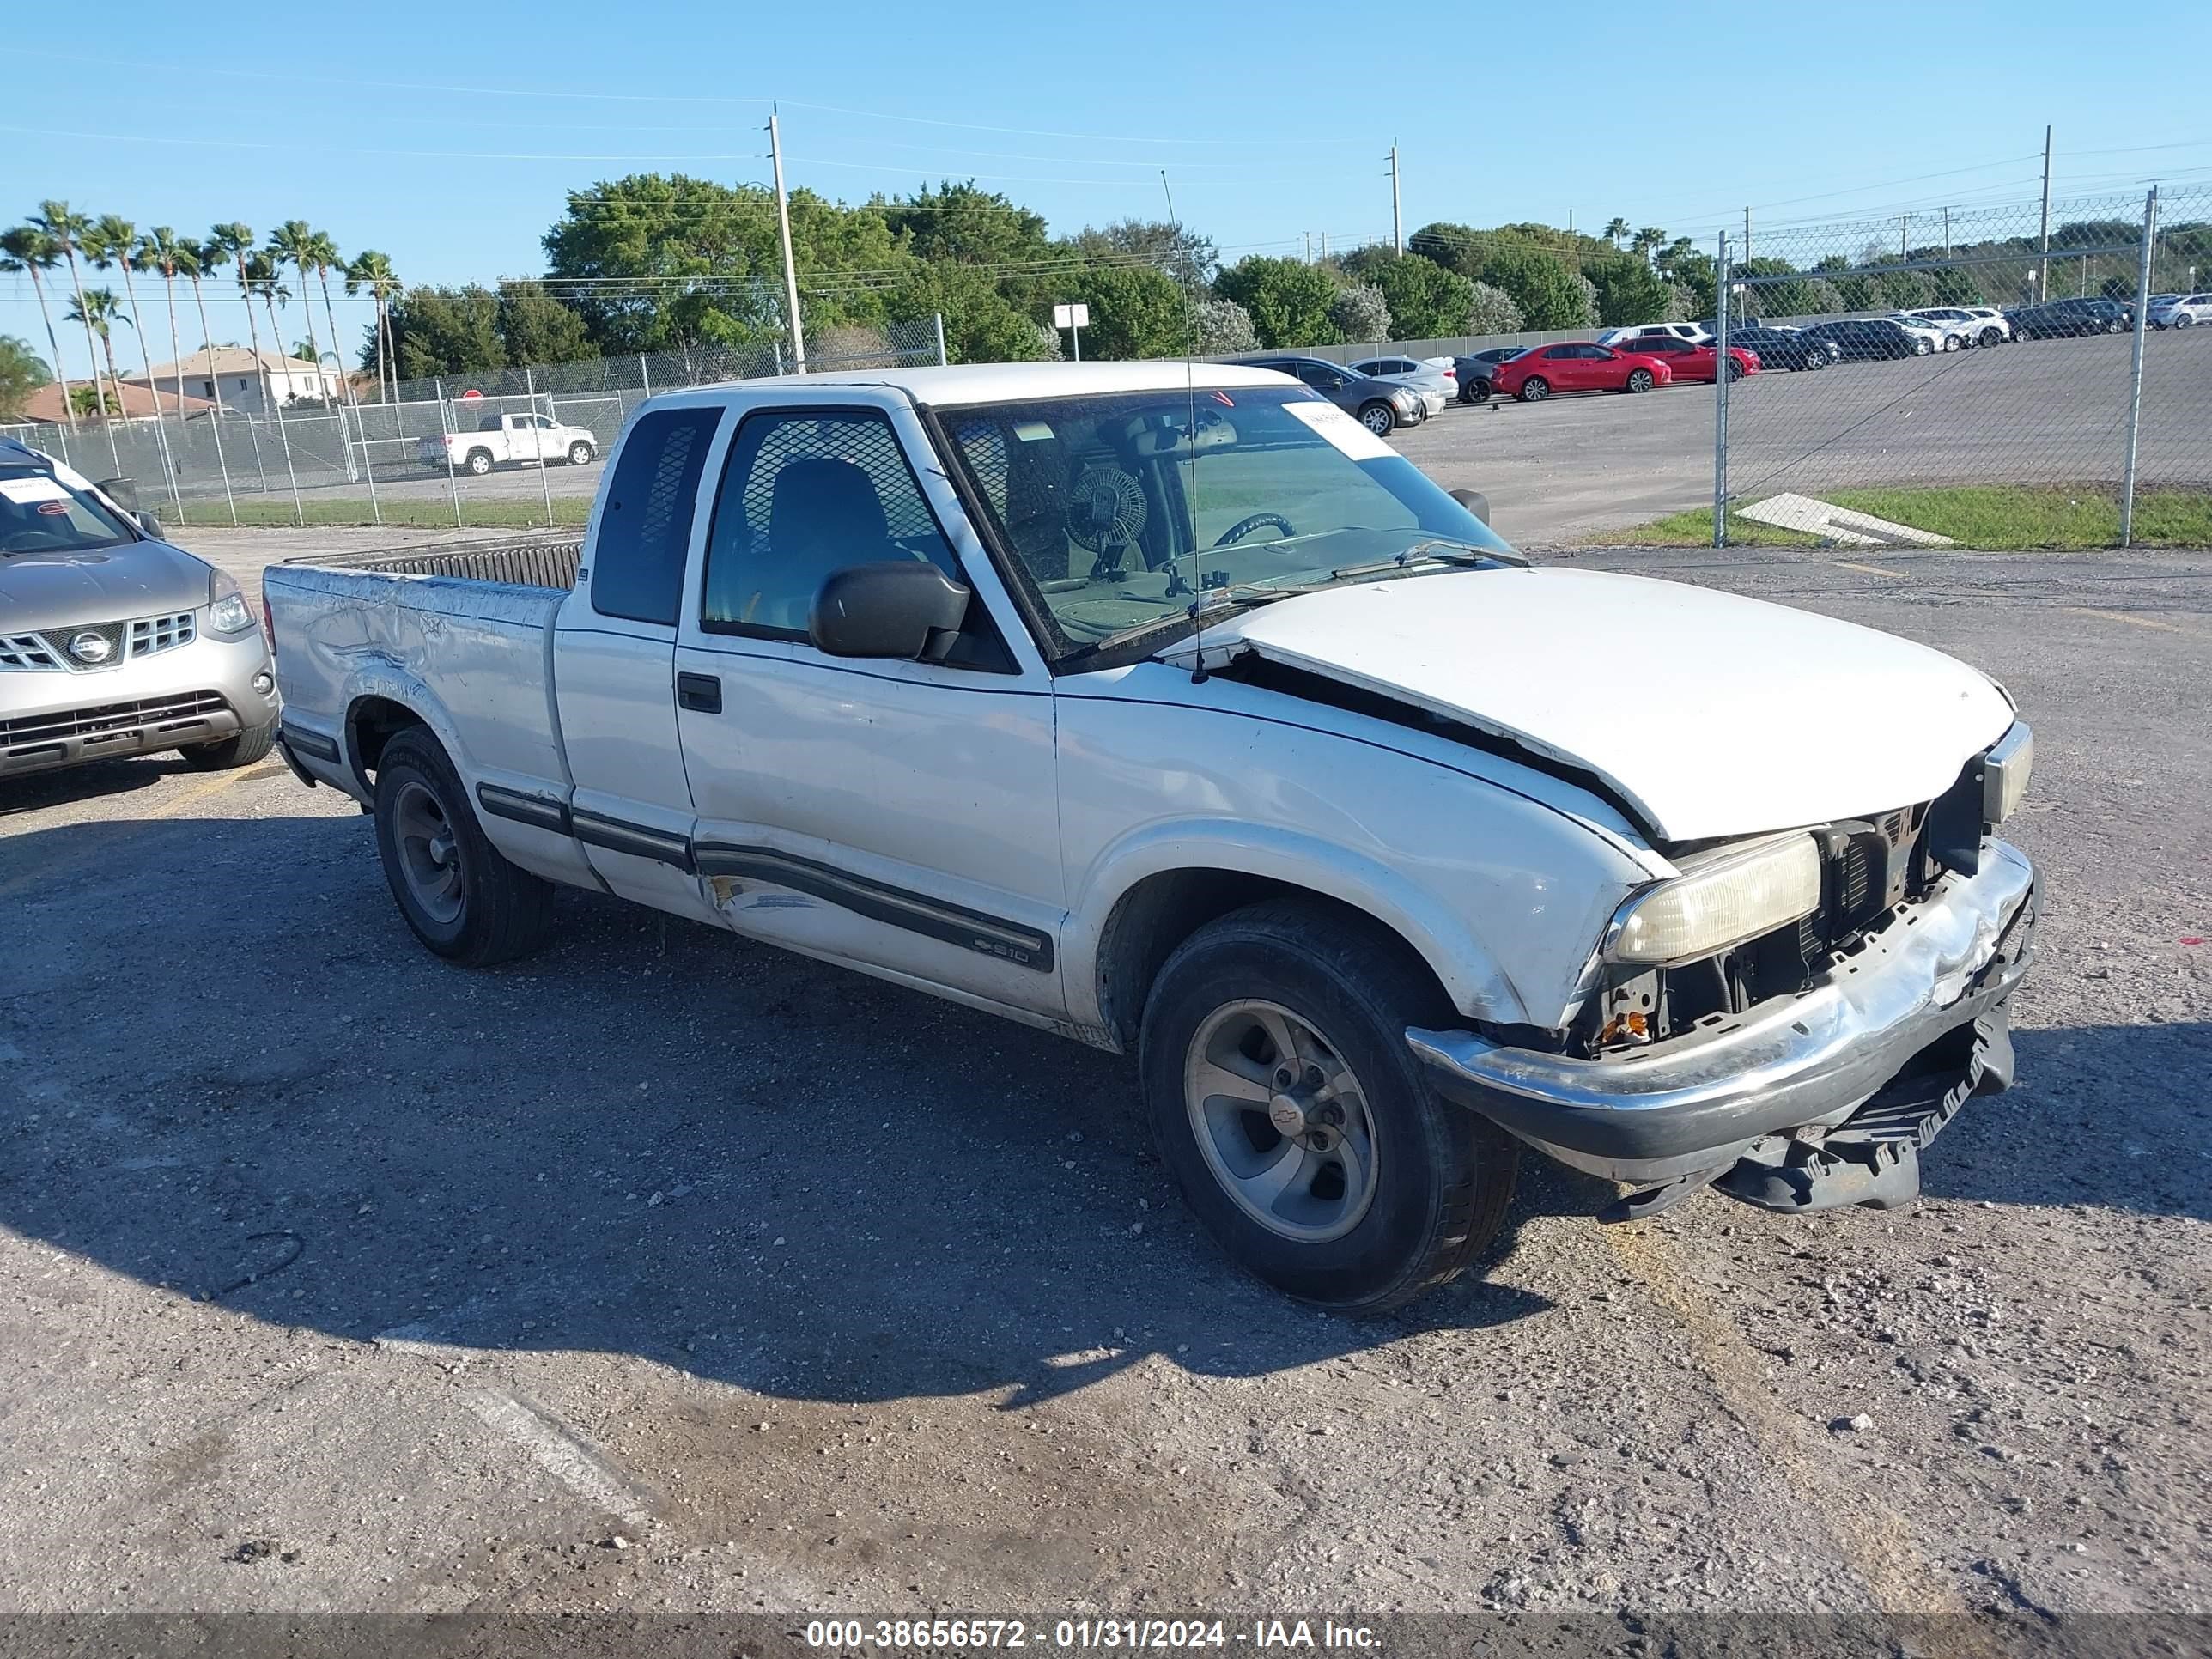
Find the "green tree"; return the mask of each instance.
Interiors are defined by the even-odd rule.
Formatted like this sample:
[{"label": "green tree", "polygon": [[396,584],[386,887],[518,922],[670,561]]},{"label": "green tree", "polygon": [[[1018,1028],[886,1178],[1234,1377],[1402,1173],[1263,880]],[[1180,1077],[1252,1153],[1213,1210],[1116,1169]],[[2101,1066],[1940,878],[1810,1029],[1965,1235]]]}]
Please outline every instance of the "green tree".
[{"label": "green tree", "polygon": [[1188,333],[1185,290],[1164,271],[1149,265],[1101,265],[1079,271],[1072,284],[1073,297],[1089,305],[1091,322],[1084,335],[1084,350],[1103,360],[1182,356],[1186,350]]},{"label": "green tree", "polygon": [[1618,249],[1622,239],[1630,235],[1632,228],[1626,219],[1616,216],[1609,222],[1605,228],[1603,234],[1607,241]]},{"label": "green tree", "polygon": [[1778,318],[1812,314],[1819,308],[1814,280],[1802,277],[1795,265],[1784,258],[1760,257],[1731,264],[1731,282],[1748,281],[1744,308],[1750,315]]},{"label": "green tree", "polygon": [[1496,236],[1480,258],[1474,277],[1506,292],[1521,309],[1526,328],[1537,331],[1588,327],[1594,320],[1589,298],[1576,272],[1554,254],[1511,236]]},{"label": "green tree", "polygon": [[[1976,270],[1971,267],[1946,267],[1930,273],[1936,295],[1936,303],[1945,307],[1982,306],[1988,304]],[[2130,283],[2127,297],[2132,299],[2134,288]]]},{"label": "green tree", "polygon": [[943,315],[948,357],[956,363],[1048,360],[1059,355],[1054,333],[1011,302],[988,274],[963,263],[911,264],[886,297],[886,310],[891,320],[919,323],[936,313]]},{"label": "green tree", "polygon": [[1714,317],[1717,289],[1717,262],[1712,255],[1701,252],[1689,238],[1679,238],[1655,252],[1654,263],[1661,276],[1680,293],[1682,307],[1690,319]]},{"label": "green tree", "polygon": [[133,325],[121,300],[111,289],[95,288],[85,290],[64,313],[67,319],[78,321],[86,327],[88,336],[96,336],[104,352],[108,369],[108,384],[112,392],[108,402],[119,412],[122,402],[112,343],[112,326],[117,323]]},{"label": "green tree", "polygon": [[[0,233],[0,272],[22,271],[29,276],[54,362],[56,377],[59,379],[61,360],[49,301],[40,274],[59,262],[59,247],[42,227],[27,222]],[[66,394],[67,383],[64,379],[64,416],[72,432],[76,429],[76,412]]]},{"label": "green tree", "polygon": [[582,316],[536,283],[508,283],[502,285],[497,298],[495,325],[507,362],[516,366],[568,362],[598,356]]},{"label": "green tree", "polygon": [[1085,228],[1059,244],[1085,261],[1133,258],[1152,264],[1177,281],[1203,285],[1211,280],[1218,263],[1218,249],[1212,240],[1182,224],[1127,217],[1101,228]]},{"label": "green tree", "polygon": [[29,343],[11,336],[0,336],[0,421],[22,420],[26,404],[31,395],[51,382],[52,377],[47,364],[35,355]]},{"label": "green tree", "polygon": [[1407,251],[1475,280],[1483,257],[1492,240],[1491,234],[1454,222],[1434,222],[1417,228],[1407,240]]},{"label": "green tree", "polygon": [[[688,343],[746,344],[781,337],[785,332],[781,256],[773,192],[761,185],[725,185],[678,173],[632,175],[568,194],[563,216],[543,237],[550,276],[562,280],[562,301],[581,314],[595,343],[607,354],[652,350]],[[820,326],[883,321],[884,282],[911,262],[878,204],[848,209],[802,189],[790,195],[793,258],[805,299],[805,321]],[[866,272],[866,280],[839,284],[823,281],[845,272]]]},{"label": "green tree", "polygon": [[1929,273],[1914,270],[1899,270],[1886,274],[1879,280],[1883,301],[1889,308],[1901,310],[1929,307],[1938,303],[1936,283]]},{"label": "green tree", "polygon": [[[390,305],[404,289],[386,254],[373,250],[364,250],[349,263],[344,270],[344,287],[349,296],[365,289],[371,295],[374,313],[371,340],[363,346],[360,360],[362,368],[375,366],[381,399],[388,366],[392,362],[388,316]],[[392,374],[391,398],[398,402],[396,368]]]},{"label": "green tree", "polygon": [[1594,285],[1596,292],[1597,321],[1607,326],[1626,326],[1663,320],[1668,300],[1668,288],[1641,257],[1620,257],[1599,259],[1583,267],[1583,274]]},{"label": "green tree", "polygon": [[1391,338],[1392,316],[1389,303],[1379,286],[1356,279],[1346,281],[1339,289],[1330,307],[1330,319],[1341,339],[1357,343],[1380,343]]},{"label": "green tree", "polygon": [[1224,298],[1209,295],[1195,301],[1193,309],[1194,331],[1197,337],[1196,350],[1202,355],[1225,355],[1250,352],[1260,349],[1259,340],[1250,316],[1240,304]]},{"label": "green tree", "polygon": [[94,380],[98,383],[99,359],[94,345],[94,337],[85,304],[85,293],[76,255],[84,234],[92,228],[89,216],[73,210],[65,201],[50,200],[43,202],[31,223],[45,232],[60,252],[70,271],[76,298],[76,309],[66,315],[84,322],[88,355]]},{"label": "green tree", "polygon": [[1249,314],[1262,346],[1270,349],[1335,344],[1337,337],[1328,313],[1336,294],[1337,283],[1328,271],[1297,260],[1252,255],[1221,272],[1215,283],[1216,294],[1241,306]]},{"label": "green tree", "polygon": [[954,263],[996,268],[1019,263],[1052,262],[1055,257],[1044,217],[1000,194],[985,191],[971,180],[963,183],[944,182],[935,188],[925,187],[905,198],[877,198],[866,210],[876,214],[913,256],[927,263]]},{"label": "green tree", "polygon": [[1466,333],[1482,336],[1522,332],[1525,325],[1519,307],[1508,293],[1486,283],[1472,283],[1473,298],[1466,321]]},{"label": "green tree", "polygon": [[1631,239],[1631,252],[1650,262],[1658,251],[1668,245],[1668,239],[1663,228],[1653,226],[1638,228]]},{"label": "green tree", "polygon": [[302,302],[306,315],[309,349],[303,356],[320,368],[323,361],[319,336],[316,331],[313,302],[307,292],[308,277],[317,258],[316,234],[303,220],[288,221],[270,234],[265,252],[273,265],[289,260],[299,274]]},{"label": "green tree", "polygon": [[1364,262],[1360,275],[1381,290],[1388,307],[1391,326],[1397,337],[1409,339],[1440,338],[1458,333],[1473,304],[1473,286],[1468,277],[1425,258],[1382,249],[1379,257]]},{"label": "green tree", "polygon": [[503,368],[509,361],[498,328],[499,299],[480,285],[471,284],[460,288],[417,287],[410,289],[390,307],[390,322],[398,374],[404,379]]}]

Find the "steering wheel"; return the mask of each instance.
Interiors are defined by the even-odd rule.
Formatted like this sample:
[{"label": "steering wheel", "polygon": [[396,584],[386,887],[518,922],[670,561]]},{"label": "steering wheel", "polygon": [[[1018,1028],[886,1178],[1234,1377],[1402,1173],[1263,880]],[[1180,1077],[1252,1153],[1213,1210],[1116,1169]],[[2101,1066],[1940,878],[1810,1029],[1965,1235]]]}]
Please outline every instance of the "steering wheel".
[{"label": "steering wheel", "polygon": [[0,551],[23,553],[66,550],[72,544],[67,537],[35,529],[22,529],[9,532],[0,532]]},{"label": "steering wheel", "polygon": [[1291,523],[1280,514],[1273,513],[1259,513],[1243,519],[1224,531],[1212,545],[1215,548],[1227,547],[1237,544],[1255,530],[1266,526],[1276,526],[1286,536],[1293,536],[1297,533]]}]

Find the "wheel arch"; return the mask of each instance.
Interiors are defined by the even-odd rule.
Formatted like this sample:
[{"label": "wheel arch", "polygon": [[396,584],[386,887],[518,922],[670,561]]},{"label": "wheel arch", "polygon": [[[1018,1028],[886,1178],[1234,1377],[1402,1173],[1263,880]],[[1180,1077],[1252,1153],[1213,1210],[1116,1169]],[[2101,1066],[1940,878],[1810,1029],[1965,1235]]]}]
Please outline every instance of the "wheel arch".
[{"label": "wheel arch", "polygon": [[1200,928],[1226,914],[1268,899],[1299,897],[1361,919],[1394,936],[1455,1007],[1507,1024],[1527,1018],[1521,995],[1503,969],[1459,917],[1389,870],[1347,863],[1340,849],[1321,862],[1308,849],[1266,839],[1194,848],[1188,834],[1170,834],[1125,852],[1093,884],[1092,896],[1071,914],[1063,939],[1065,987],[1074,1021],[1108,1047],[1133,1053],[1146,996],[1167,956]]}]

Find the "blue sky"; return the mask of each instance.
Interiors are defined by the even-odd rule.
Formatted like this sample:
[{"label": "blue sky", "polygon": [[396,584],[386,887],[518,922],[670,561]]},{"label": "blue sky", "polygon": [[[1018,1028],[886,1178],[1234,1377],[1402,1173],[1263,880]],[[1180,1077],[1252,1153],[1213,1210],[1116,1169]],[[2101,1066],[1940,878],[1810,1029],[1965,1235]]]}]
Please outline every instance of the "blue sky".
[{"label": "blue sky", "polygon": [[[69,8],[19,8],[8,23],[0,219],[28,212],[42,197],[202,234],[213,221],[308,219],[351,251],[383,248],[408,282],[451,283],[534,273],[564,190],[633,171],[677,168],[726,180],[765,180],[767,100],[781,100],[788,179],[846,199],[971,174],[1046,213],[1056,233],[1127,216],[1164,216],[1158,169],[1167,168],[1182,217],[1214,236],[1227,253],[1302,252],[1309,231],[1340,247],[1389,234],[1386,149],[1401,145],[1406,228],[1440,217],[1480,224],[1528,218],[1597,229],[1615,215],[1706,240],[1753,204],[1757,236],[1766,226],[2033,198],[2045,122],[2056,124],[2059,194],[2135,192],[2152,175],[2212,187],[2212,102],[2203,95],[2212,27],[2185,7],[2162,15],[2160,33],[2087,26],[2078,6],[2023,0],[2002,7],[1862,4],[1844,14],[1727,6],[1267,3],[1096,8],[1027,4],[606,5],[578,0],[456,0],[428,9],[233,3],[216,9],[115,0],[89,31]],[[46,344],[23,279],[0,277],[0,331]],[[244,335],[234,303],[214,323],[218,338]]]}]

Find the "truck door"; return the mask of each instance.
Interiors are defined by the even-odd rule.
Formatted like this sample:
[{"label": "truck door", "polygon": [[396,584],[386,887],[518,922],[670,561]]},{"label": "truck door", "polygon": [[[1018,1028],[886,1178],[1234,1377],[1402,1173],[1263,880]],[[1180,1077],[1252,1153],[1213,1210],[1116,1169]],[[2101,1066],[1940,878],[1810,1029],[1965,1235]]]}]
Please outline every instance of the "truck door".
[{"label": "truck door", "polygon": [[[728,926],[770,941],[1051,1017],[1065,1015],[1056,949],[1064,908],[1058,833],[1051,684],[910,410],[824,401],[746,410],[729,442],[714,501],[701,575],[687,604],[677,649],[678,720],[695,805],[699,872]],[[809,642],[808,611],[823,579],[849,564],[927,559],[975,591],[968,626],[945,662],[833,659]]]},{"label": "truck door", "polygon": [[568,807],[574,835],[586,847],[593,870],[617,893],[660,908],[716,920],[692,871],[690,847],[694,818],[677,728],[674,649],[681,598],[695,541],[704,533],[699,489],[726,410],[714,404],[672,407],[641,414],[621,440],[593,515],[575,588],[557,617],[553,642],[556,696],[572,787]]}]

